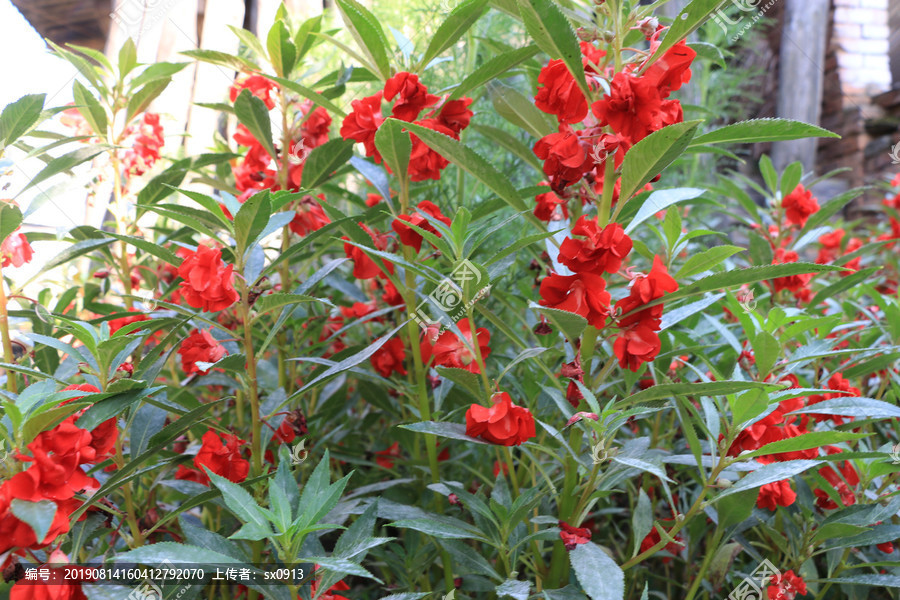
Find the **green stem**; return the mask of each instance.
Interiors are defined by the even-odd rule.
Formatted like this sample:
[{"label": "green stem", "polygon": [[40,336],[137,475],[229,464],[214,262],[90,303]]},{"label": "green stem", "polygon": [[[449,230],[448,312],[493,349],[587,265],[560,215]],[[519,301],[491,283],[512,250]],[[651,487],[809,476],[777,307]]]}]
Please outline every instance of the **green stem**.
[{"label": "green stem", "polygon": [[[8,364],[14,364],[14,356],[12,348],[8,319],[7,297],[5,289],[5,282],[2,275],[2,268],[0,268],[0,335],[2,335],[2,341],[4,357],[4,361]],[[17,384],[15,372],[8,369],[6,370],[7,380],[7,388],[10,393],[17,394]]]}]

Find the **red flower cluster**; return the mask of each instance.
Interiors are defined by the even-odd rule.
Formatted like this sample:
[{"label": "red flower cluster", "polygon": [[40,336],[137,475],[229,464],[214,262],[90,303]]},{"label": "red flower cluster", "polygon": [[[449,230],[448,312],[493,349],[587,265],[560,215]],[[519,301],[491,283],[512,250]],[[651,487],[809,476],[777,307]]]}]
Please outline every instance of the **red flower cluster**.
[{"label": "red flower cluster", "polygon": [[252,94],[263,101],[268,109],[271,110],[275,107],[275,99],[278,89],[277,84],[260,74],[251,74],[243,73],[238,76],[232,85],[229,90],[229,97],[232,104],[244,89],[248,89]]},{"label": "red flower cluster", "polygon": [[[375,145],[375,134],[384,119],[382,115],[382,100],[393,103],[390,115],[400,120],[414,123],[456,139],[461,131],[467,127],[473,114],[468,107],[473,101],[469,98],[446,100],[439,105],[440,97],[429,93],[426,86],[420,82],[417,75],[406,72],[400,72],[387,80],[383,90],[371,96],[353,101],[351,105],[352,110],[344,119],[340,132],[343,139],[351,139],[363,144],[365,155],[373,157],[378,164],[383,160]],[[430,148],[415,135],[411,135],[412,147],[409,165],[409,173],[411,181],[438,180],[441,172],[450,162]],[[421,112],[428,107],[434,107],[423,119],[419,120]]]},{"label": "red flower cluster", "polygon": [[646,305],[661,298],[667,293],[671,293],[678,290],[678,284],[668,273],[660,258],[656,255],[649,275],[638,275],[632,282],[629,295],[616,303],[616,313],[620,315],[617,324],[622,333],[614,342],[614,351],[622,368],[627,368],[636,372],[642,363],[649,362],[656,358],[661,346],[657,332],[660,330],[663,305],[659,304],[641,309]]},{"label": "red flower cluster", "polygon": [[181,358],[182,367],[186,374],[198,373],[205,376],[210,371],[200,369],[196,363],[200,362],[215,363],[226,355],[225,348],[212,336],[210,331],[194,329],[191,333],[182,343],[178,352]]},{"label": "red flower cluster", "polygon": [[159,115],[154,113],[144,113],[141,122],[135,127],[129,126],[125,133],[131,140],[131,148],[124,151],[122,158],[123,164],[127,172],[137,176],[142,175],[153,166],[160,156],[160,149],[164,144],[164,135],[163,128],[159,122]]},{"label": "red flower cluster", "polygon": [[[99,482],[85,473],[81,466],[103,462],[111,455],[118,437],[117,419],[109,419],[90,431],[78,427],[75,423],[84,411],[82,410],[68,417],[54,428],[39,434],[27,447],[31,455],[17,454],[16,459],[33,464],[25,470],[14,475],[0,486],[0,556],[10,550],[20,555],[27,548],[38,549],[51,543],[59,536],[69,531],[69,515],[82,504],[74,495],[99,488]],[[11,502],[16,499],[32,502],[48,500],[56,504],[56,511],[45,538],[38,541],[31,526],[15,517],[11,510]],[[100,389],[88,384],[68,386],[62,390],[98,393]],[[65,404],[84,397],[80,396],[61,403]]]},{"label": "red flower cluster", "polygon": [[590,541],[591,537],[591,531],[587,528],[576,528],[563,521],[559,521],[558,525],[560,529],[560,537],[563,542],[566,549],[570,551],[580,544],[584,544]]},{"label": "red flower cluster", "polygon": [[402,340],[399,338],[392,338],[383,345],[370,357],[370,361],[373,367],[382,377],[388,377],[395,372],[400,375],[406,375],[407,371],[403,365],[406,353]]},{"label": "red flower cluster", "polygon": [[466,434],[472,437],[479,437],[491,443],[506,446],[520,445],[526,441],[536,436],[535,424],[533,416],[527,408],[514,405],[508,393],[498,392],[492,396],[493,406],[485,407],[475,404],[471,405],[466,414]]},{"label": "red flower cluster", "polygon": [[221,440],[214,430],[210,429],[202,437],[201,448],[193,460],[196,469],[190,469],[180,465],[175,475],[175,479],[194,481],[205,485],[209,485],[209,478],[203,467],[235,483],[239,483],[245,480],[249,472],[249,462],[241,456],[240,446],[247,442],[232,434],[223,434]]},{"label": "red flower cluster", "polygon": [[813,196],[811,191],[805,189],[803,185],[798,185],[795,189],[782,200],[782,207],[785,212],[785,219],[788,224],[801,227],[805,226],[807,219],[820,209],[817,199]]},{"label": "red flower cluster", "polygon": [[[465,340],[459,338],[453,331],[448,330],[441,333],[435,340],[433,345],[428,341],[427,337],[421,341],[422,360],[426,366],[433,357],[435,366],[442,366],[463,369],[476,374],[482,373],[474,351],[473,339],[470,322],[467,318],[457,323],[458,327]],[[490,332],[483,328],[478,328],[475,333],[475,337],[482,360],[486,360],[491,351],[489,346],[490,338]]]},{"label": "red flower cluster", "polygon": [[31,261],[33,256],[33,251],[27,239],[24,234],[14,232],[7,237],[0,245],[0,258],[2,258],[1,266],[5,268],[11,265],[17,268]]},{"label": "red flower cluster", "polygon": [[802,578],[796,575],[793,570],[789,570],[779,576],[774,574],[771,579],[772,585],[767,586],[767,595],[770,600],[794,600],[798,594],[804,596],[808,594],[805,582]]},{"label": "red flower cluster", "polygon": [[221,251],[200,244],[196,252],[190,252],[178,268],[178,275],[184,280],[180,286],[182,294],[187,304],[194,308],[210,312],[220,311],[232,305],[240,298],[233,286],[233,265],[226,266],[221,258]]},{"label": "red flower cluster", "polygon": [[632,241],[619,223],[612,223],[601,229],[595,219],[588,219],[582,215],[571,230],[573,235],[586,236],[584,240],[570,237],[566,238],[560,247],[559,261],[575,273],[591,272],[599,274],[618,272],[624,260],[632,249]]},{"label": "red flower cluster", "polygon": [[[353,274],[355,278],[363,280],[378,277],[386,278],[385,273],[394,273],[393,263],[380,259],[381,266],[366,254],[363,249],[348,243],[344,243],[344,250],[347,257],[353,260],[354,265]],[[375,248],[380,251],[388,250],[389,239],[388,235],[369,227],[361,222],[360,227],[371,237]],[[350,240],[346,236],[341,239]]]},{"label": "red flower cluster", "polygon": [[451,220],[442,214],[439,207],[429,201],[425,200],[416,205],[419,212],[409,215],[400,215],[393,221],[392,226],[402,244],[414,248],[416,252],[420,251],[423,239],[422,235],[410,226],[410,224],[440,237],[441,233],[420,213],[424,213],[446,225],[450,226]]},{"label": "red flower cluster", "polygon": [[[302,237],[321,228],[330,222],[329,218],[325,213],[320,203],[312,195],[306,195],[301,198],[296,209],[295,216],[289,224],[291,231]],[[324,194],[319,194],[318,198],[324,202],[325,198]]]},{"label": "red flower cluster", "polygon": [[[697,54],[683,42],[677,44],[651,65],[627,65],[623,71],[610,75],[602,64],[605,52],[587,42],[581,42],[582,61],[592,90],[598,87],[596,77],[606,76],[609,80],[609,93],[591,104],[589,117],[589,102],[562,60],[552,60],[539,74],[535,105],[541,110],[557,117],[559,130],[540,139],[534,147],[534,152],[544,163],[544,172],[549,179],[553,190],[557,193],[585,178],[601,194],[605,163],[609,155],[614,154],[617,168],[630,147],[651,133],[684,119],[680,102],[667,97],[690,79],[690,65]],[[651,38],[651,52],[659,44],[657,31]],[[570,126],[584,122],[586,129],[576,130]],[[603,129],[607,126],[612,129],[612,135]],[[607,183],[616,187],[618,181]],[[546,214],[546,206],[540,209]]]}]

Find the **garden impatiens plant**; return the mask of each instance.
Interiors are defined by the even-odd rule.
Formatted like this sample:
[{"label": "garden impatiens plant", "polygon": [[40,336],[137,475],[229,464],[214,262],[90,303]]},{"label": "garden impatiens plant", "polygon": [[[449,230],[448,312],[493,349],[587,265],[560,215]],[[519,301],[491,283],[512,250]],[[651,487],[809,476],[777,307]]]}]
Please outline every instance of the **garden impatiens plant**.
[{"label": "garden impatiens plant", "polygon": [[[186,156],[151,103],[187,63],[138,64],[131,40],[113,60],[83,47],[52,48],[77,68],[72,106],[48,107],[43,96],[24,96],[0,114],[0,148],[12,161],[41,156],[47,165],[0,207],[0,323],[3,357],[0,559],[10,599],[191,598],[343,599],[498,598],[564,600],[763,598],[897,598],[900,587],[898,464],[900,179],[885,184],[884,219],[843,223],[841,209],[864,191],[817,199],[815,177],[794,163],[780,172],[763,156],[757,180],[724,171],[680,188],[685,161],[730,155],[727,144],[834,135],[815,126],[776,118],[714,127],[686,117],[678,94],[719,61],[717,48],[688,39],[723,2],[694,0],[670,23],[635,1],[462,0],[415,43],[353,0],[338,0],[331,13],[298,23],[283,7],[263,40],[241,29],[239,54],[199,49],[185,52],[186,59],[210,62],[234,79],[227,98],[192,109],[218,111],[227,126],[203,154]],[[45,180],[80,177],[108,213],[103,227],[77,226],[59,236],[71,246],[42,266],[36,298],[18,271],[52,235],[19,230]],[[150,567],[124,578],[116,567]],[[89,177],[72,169],[90,160]],[[230,565],[232,577],[212,577]]]}]

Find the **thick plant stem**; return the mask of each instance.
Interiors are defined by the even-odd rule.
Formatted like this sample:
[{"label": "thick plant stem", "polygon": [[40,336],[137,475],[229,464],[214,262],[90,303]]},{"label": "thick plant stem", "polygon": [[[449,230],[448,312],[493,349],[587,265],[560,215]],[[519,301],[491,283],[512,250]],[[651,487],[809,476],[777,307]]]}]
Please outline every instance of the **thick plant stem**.
[{"label": "thick plant stem", "polygon": [[612,201],[615,185],[615,158],[611,156],[606,159],[604,169],[603,192],[598,213],[598,225],[602,228],[609,224],[611,211]]},{"label": "thick plant stem", "polygon": [[[5,283],[2,276],[2,268],[0,268],[0,335],[2,335],[2,340],[4,356],[4,361],[8,364],[14,363],[14,358],[9,330],[7,301],[7,297],[5,289]],[[17,394],[17,382],[13,371],[7,369],[7,388],[10,393]]]},{"label": "thick plant stem", "polygon": [[[122,187],[121,164],[114,150],[111,154],[111,160],[114,173],[114,182],[113,189],[116,206],[115,213],[115,218],[118,235],[127,235],[127,225],[125,221],[125,201]],[[121,278],[125,293],[124,301],[127,309],[130,311],[133,307],[133,299],[130,297],[133,293],[130,269],[127,251],[127,242],[120,242],[121,252],[119,259],[120,278]]]}]

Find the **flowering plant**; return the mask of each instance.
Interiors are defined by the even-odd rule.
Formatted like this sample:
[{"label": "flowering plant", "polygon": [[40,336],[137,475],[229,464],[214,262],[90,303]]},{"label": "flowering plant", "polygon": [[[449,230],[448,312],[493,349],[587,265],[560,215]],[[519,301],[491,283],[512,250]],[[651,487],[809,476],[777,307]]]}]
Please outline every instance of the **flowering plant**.
[{"label": "flowering plant", "polygon": [[[653,7],[623,0],[561,6],[551,0],[462,1],[445,16],[422,49],[397,33],[397,54],[377,17],[355,0],[335,0],[343,29],[331,30],[320,16],[298,24],[282,8],[264,40],[240,30],[240,54],[199,49],[184,54],[236,74],[226,102],[211,106],[235,125],[210,153],[176,158],[162,118],[147,110],[184,63],[137,64],[134,43],[126,42],[115,61],[85,48],[54,48],[79,69],[72,108],[45,110],[43,96],[25,96],[0,114],[0,148],[48,157],[23,193],[91,158],[111,197],[107,227],[77,226],[66,233],[67,248],[41,272],[77,265],[78,275],[32,300],[15,276],[44,237],[18,231],[26,215],[13,200],[0,205],[0,319],[6,376],[0,434],[11,451],[0,467],[0,555],[12,597],[101,598],[103,586],[89,580],[40,587],[24,578],[25,567],[73,564],[240,564],[259,569],[307,564],[305,575],[276,584],[158,581],[163,593],[181,598],[424,598],[434,591],[449,597],[537,599],[714,598],[749,582],[768,597],[855,597],[900,587],[892,542],[898,538],[897,466],[888,453],[897,435],[898,265],[892,249],[900,235],[899,180],[884,200],[889,226],[837,224],[839,212],[861,189],[821,203],[799,163],[778,172],[766,157],[760,164],[763,185],[733,176],[674,188],[683,155],[723,152],[721,145],[834,135],[817,127],[784,119],[741,122],[715,129],[689,119],[678,96],[710,51],[686,40],[722,2],[694,0],[668,27],[653,16]],[[480,42],[474,32],[495,16],[515,31],[515,44]],[[463,56],[467,71],[442,88],[441,56]],[[74,135],[58,139],[41,129],[56,111]],[[764,558],[779,569],[754,582],[751,575]],[[13,346],[16,328],[34,345],[17,354]],[[349,66],[328,63],[336,48]],[[729,223],[731,236],[703,223]]]}]

